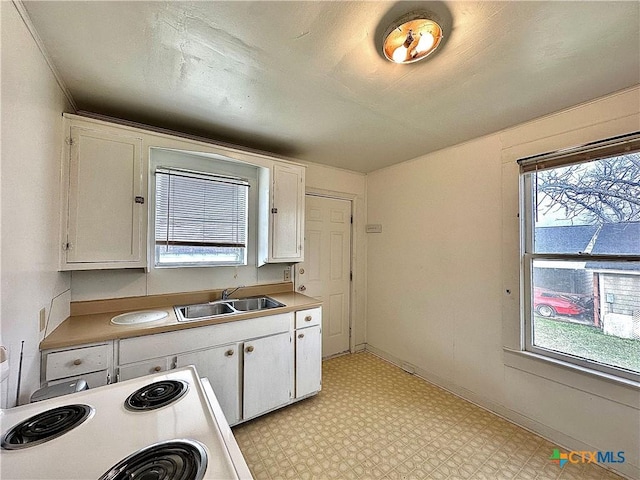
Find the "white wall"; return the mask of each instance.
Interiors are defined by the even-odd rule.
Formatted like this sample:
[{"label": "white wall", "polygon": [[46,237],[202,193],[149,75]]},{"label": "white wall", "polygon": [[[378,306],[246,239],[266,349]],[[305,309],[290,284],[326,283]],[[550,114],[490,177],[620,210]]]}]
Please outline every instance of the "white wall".
[{"label": "white wall", "polygon": [[524,358],[513,358],[510,350],[519,346],[519,299],[518,169],[515,160],[520,157],[550,151],[640,129],[640,88],[636,88],[532,122],[371,173],[367,178],[367,223],[381,223],[384,230],[379,234],[368,234],[367,347],[396,363],[409,362],[421,375],[469,399],[538,432],[568,448],[580,450],[626,451],[626,463],[614,466],[630,477],[640,477],[640,394],[638,390]]},{"label": "white wall", "polygon": [[1,27],[1,142],[1,287],[0,330],[1,342],[9,348],[10,374],[8,386],[2,393],[3,406],[14,405],[21,341],[25,341],[21,391],[21,402],[27,401],[32,391],[39,387],[39,360],[38,343],[45,333],[39,331],[39,311],[43,308],[50,324],[54,325],[69,314],[69,275],[57,273],[59,209],[60,195],[59,157],[61,149],[62,112],[72,109],[13,3],[0,1]]}]

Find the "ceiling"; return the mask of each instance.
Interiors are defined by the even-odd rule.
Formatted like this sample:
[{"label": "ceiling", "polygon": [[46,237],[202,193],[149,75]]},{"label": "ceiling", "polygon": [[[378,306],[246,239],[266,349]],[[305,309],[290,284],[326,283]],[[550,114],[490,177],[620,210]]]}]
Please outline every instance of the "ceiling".
[{"label": "ceiling", "polygon": [[[24,6],[49,56],[78,109],[170,129],[313,162],[365,173],[539,117],[640,83],[640,2],[578,2],[556,1],[468,2],[230,1],[197,2],[25,1]],[[409,65],[395,65],[381,55],[382,33],[393,20],[416,9],[429,9],[443,24],[446,36],[438,51],[424,61]]]}]

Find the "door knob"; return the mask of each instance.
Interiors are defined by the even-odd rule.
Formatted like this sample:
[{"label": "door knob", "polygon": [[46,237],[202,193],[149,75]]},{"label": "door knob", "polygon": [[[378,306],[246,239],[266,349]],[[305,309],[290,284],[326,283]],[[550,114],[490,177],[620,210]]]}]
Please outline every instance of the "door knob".
[{"label": "door knob", "polygon": [[300,291],[306,291],[306,287],[303,285],[302,285],[297,289]]}]

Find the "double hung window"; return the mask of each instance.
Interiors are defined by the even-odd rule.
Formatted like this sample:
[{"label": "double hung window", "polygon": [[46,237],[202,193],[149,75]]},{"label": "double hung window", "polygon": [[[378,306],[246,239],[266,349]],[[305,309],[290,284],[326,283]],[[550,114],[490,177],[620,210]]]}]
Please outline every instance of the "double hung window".
[{"label": "double hung window", "polygon": [[524,347],[527,351],[619,377],[640,382],[640,134],[632,134],[591,144],[581,147],[519,160],[521,172],[522,211],[522,254]]},{"label": "double hung window", "polygon": [[247,261],[248,203],[249,181],[241,178],[182,169],[157,167],[155,171],[155,265],[161,266],[245,265]]}]

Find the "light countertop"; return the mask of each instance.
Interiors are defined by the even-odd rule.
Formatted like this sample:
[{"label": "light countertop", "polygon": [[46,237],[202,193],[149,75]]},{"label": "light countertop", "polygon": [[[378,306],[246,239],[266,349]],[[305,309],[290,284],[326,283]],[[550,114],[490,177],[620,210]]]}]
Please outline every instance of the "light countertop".
[{"label": "light countertop", "polygon": [[[101,310],[93,305],[85,305],[81,308],[72,308],[72,315],[68,318],[40,343],[40,350],[69,347],[111,340],[166,332],[209,325],[256,318],[322,306],[322,301],[291,291],[286,292],[252,293],[251,296],[258,295],[267,295],[286,306],[271,309],[246,312],[200,321],[178,322],[173,307],[179,305],[202,303],[215,299],[193,301],[193,294],[184,294],[185,302],[180,302],[181,296],[177,294],[165,296],[167,301],[163,306],[163,296],[156,297],[154,303],[139,301],[139,307],[134,307],[133,303],[125,301],[119,302],[115,300],[105,307],[111,311],[99,311],[91,312],[91,310]],[[138,310],[158,310],[167,312],[168,316],[164,319],[137,325],[130,325],[124,326],[111,324],[111,320],[115,315]],[[77,314],[77,312],[89,311],[92,313]],[[118,306],[127,308],[115,310]]]}]

